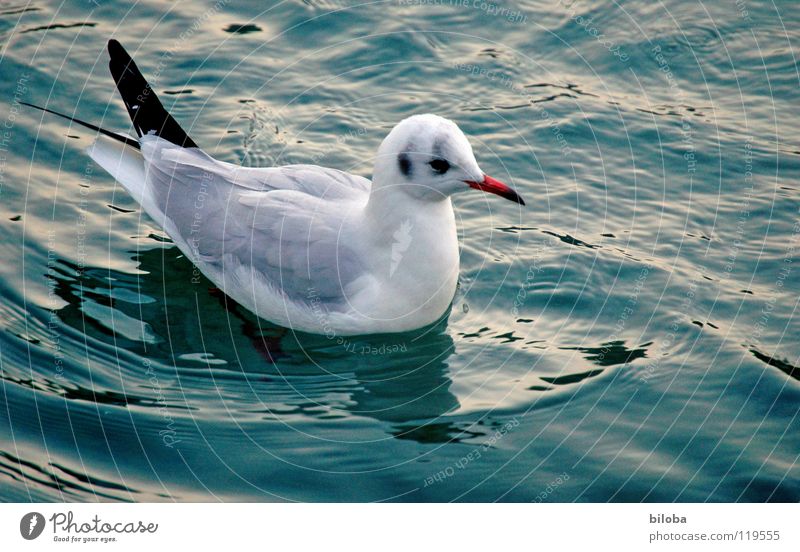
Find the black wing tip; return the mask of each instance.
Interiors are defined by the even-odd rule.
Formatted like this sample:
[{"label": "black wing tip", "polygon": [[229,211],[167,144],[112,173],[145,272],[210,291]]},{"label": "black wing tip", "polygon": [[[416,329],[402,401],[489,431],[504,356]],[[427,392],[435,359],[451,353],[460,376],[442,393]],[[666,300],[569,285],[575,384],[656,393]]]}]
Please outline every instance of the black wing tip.
[{"label": "black wing tip", "polygon": [[111,63],[115,63],[120,62],[124,64],[131,63],[132,59],[129,53],[125,49],[120,42],[115,39],[110,39],[107,44],[107,47]]},{"label": "black wing tip", "polygon": [[[149,87],[148,83],[129,54],[124,48],[121,43],[114,39],[109,39],[107,46],[109,57],[109,67],[113,78],[118,88],[122,86],[140,88]],[[137,94],[142,92],[138,89]],[[123,94],[123,99],[127,100]]]},{"label": "black wing tip", "polygon": [[165,109],[147,81],[129,54],[117,39],[109,39],[107,45],[110,58],[109,68],[118,90],[125,104],[137,134],[141,136],[152,133],[174,144],[184,147],[198,147],[172,116]]}]

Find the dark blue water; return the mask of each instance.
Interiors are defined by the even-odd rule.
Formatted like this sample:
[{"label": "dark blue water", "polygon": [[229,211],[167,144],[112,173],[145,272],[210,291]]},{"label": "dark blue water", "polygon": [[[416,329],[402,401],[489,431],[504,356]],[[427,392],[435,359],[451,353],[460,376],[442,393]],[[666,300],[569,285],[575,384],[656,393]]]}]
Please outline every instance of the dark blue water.
[{"label": "dark blue water", "polygon": [[[795,48],[800,38],[800,13],[792,2],[514,2],[368,2],[295,0],[258,6],[240,2],[22,2],[0,5],[0,252],[0,378],[0,500],[451,501],[797,501],[800,497],[800,357],[798,305],[800,295],[799,76]],[[372,154],[395,122],[414,113],[431,112],[453,119],[469,135],[483,170],[514,185],[528,201],[527,209],[479,193],[455,199],[462,249],[460,288],[448,320],[425,332],[343,340],[295,334],[257,319],[215,292],[126,193],[82,152],[93,140],[88,132],[19,105],[19,100],[42,104],[121,131],[131,127],[107,70],[106,40],[113,35],[126,45],[172,112],[201,146],[220,159],[256,166],[308,161],[370,176]]]}]

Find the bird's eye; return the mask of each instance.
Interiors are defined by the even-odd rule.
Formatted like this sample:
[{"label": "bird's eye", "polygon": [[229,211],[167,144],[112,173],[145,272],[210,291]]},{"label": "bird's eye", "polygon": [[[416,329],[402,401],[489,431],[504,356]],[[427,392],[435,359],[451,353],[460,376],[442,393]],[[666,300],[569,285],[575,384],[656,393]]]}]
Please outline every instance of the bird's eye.
[{"label": "bird's eye", "polygon": [[429,164],[434,171],[439,174],[444,174],[450,169],[450,165],[448,161],[443,159],[434,159],[429,162]]}]

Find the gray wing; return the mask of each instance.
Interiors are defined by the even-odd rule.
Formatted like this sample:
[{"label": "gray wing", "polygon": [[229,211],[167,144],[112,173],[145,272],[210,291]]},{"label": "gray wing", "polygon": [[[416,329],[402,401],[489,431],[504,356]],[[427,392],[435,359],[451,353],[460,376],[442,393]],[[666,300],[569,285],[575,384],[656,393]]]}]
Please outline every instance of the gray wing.
[{"label": "gray wing", "polygon": [[[175,146],[162,140],[157,140],[157,146],[165,168],[170,164],[183,170],[191,170],[192,167],[219,175],[234,186],[254,191],[295,190],[319,198],[336,199],[349,198],[358,199],[369,193],[371,184],[368,179],[331,168],[303,164],[266,168],[257,168],[243,167],[215,160],[203,151],[195,148],[188,149]],[[146,137],[142,140],[154,142],[151,138]]]},{"label": "gray wing", "polygon": [[315,296],[325,299],[328,304],[346,303],[349,284],[365,272],[357,254],[340,237],[348,208],[356,208],[367,199],[369,181],[330,169],[304,165],[267,169],[244,169],[215,161],[198,150],[186,150],[158,140],[154,148],[147,147],[144,139],[142,151],[147,163],[147,179],[150,198],[164,220],[157,220],[172,237],[182,239],[196,260],[225,275],[238,266],[249,267],[290,300],[305,302]]}]

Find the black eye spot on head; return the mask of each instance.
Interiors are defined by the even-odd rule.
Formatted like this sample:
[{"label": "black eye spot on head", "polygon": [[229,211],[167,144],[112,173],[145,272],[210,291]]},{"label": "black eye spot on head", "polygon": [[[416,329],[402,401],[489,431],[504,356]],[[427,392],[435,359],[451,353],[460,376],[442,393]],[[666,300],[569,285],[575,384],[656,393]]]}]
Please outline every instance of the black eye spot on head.
[{"label": "black eye spot on head", "polygon": [[450,165],[448,161],[444,159],[434,159],[429,162],[429,164],[436,174],[444,174],[450,169]]},{"label": "black eye spot on head", "polygon": [[398,162],[399,168],[402,174],[406,176],[410,176],[412,167],[411,159],[407,153],[402,153],[398,155]]}]

